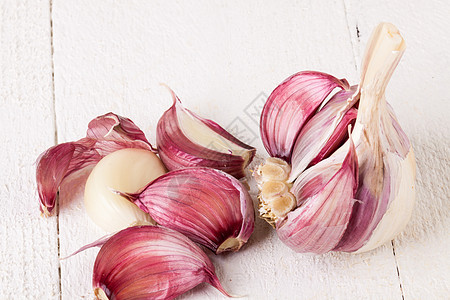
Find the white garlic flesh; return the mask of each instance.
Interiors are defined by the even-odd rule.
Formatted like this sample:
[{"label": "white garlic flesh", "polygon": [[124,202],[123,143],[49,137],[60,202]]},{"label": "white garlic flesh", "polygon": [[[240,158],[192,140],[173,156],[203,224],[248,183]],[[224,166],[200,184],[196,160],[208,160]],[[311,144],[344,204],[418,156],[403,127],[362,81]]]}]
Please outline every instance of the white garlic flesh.
[{"label": "white garlic flesh", "polygon": [[102,159],[93,169],[86,183],[84,197],[85,208],[88,215],[95,223],[106,231],[113,232],[123,229],[130,226],[139,225],[155,224],[152,218],[146,213],[141,210],[134,204],[114,192],[134,193],[145,187],[151,181],[166,173],[166,169],[157,155],[150,151],[141,149],[129,148],[113,152]]}]

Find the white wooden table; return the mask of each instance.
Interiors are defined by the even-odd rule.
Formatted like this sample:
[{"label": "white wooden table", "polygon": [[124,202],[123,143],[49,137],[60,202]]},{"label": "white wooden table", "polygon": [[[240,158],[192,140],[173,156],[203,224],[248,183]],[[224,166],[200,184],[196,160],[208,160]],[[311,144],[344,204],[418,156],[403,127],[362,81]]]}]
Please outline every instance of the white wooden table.
[{"label": "white wooden table", "polygon": [[[19,1],[5,0],[0,2],[0,97],[1,129],[0,202],[0,299],[92,299],[91,278],[92,266],[98,249],[91,249],[66,261],[57,260],[104,234],[85,214],[82,201],[66,199],[71,187],[62,187],[59,215],[46,219],[40,217],[34,176],[36,157],[53,144],[77,139],[84,136],[88,121],[96,116],[111,111],[130,118],[144,130],[150,140],[154,143],[156,122],[171,103],[170,95],[158,83],[165,82],[176,91],[187,107],[230,128],[238,129],[240,137],[256,146],[261,158],[266,155],[261,143],[254,113],[274,87],[291,74],[307,69],[327,72],[356,84],[363,49],[373,27],[380,21],[390,21],[397,25],[405,38],[408,48],[388,88],[388,97],[413,145],[418,163],[417,202],[412,220],[400,237],[374,251],[358,255],[334,253],[319,256],[296,254],[282,244],[268,225],[258,219],[255,232],[247,246],[238,253],[220,256],[210,255],[225,288],[235,295],[247,295],[251,299],[448,299],[450,290],[450,201],[449,197],[450,155],[449,97],[450,75],[450,1],[393,1],[346,0],[326,1],[280,1],[276,3],[249,1],[145,1],[39,0]],[[187,299],[224,299],[219,292],[207,285],[201,285],[180,298]]]}]

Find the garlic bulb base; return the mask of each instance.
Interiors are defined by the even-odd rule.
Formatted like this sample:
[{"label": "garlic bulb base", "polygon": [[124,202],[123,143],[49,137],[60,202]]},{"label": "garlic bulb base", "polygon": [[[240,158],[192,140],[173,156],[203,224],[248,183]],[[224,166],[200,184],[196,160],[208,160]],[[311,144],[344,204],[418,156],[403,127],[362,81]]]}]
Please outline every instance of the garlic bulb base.
[{"label": "garlic bulb base", "polygon": [[258,197],[259,203],[259,209],[260,217],[269,223],[273,228],[279,219],[283,219],[287,214],[295,208],[297,202],[294,195],[289,191],[291,184],[286,183],[291,169],[288,163],[280,158],[270,157],[266,159],[265,163],[259,166],[253,174],[260,190]]}]

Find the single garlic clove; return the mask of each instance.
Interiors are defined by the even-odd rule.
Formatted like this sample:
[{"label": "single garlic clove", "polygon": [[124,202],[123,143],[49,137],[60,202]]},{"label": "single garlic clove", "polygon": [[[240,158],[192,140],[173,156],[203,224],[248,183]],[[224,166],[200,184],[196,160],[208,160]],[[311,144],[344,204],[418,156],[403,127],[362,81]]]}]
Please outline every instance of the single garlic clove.
[{"label": "single garlic clove", "polygon": [[292,171],[289,177],[289,182],[293,182],[306,168],[319,162],[330,155],[348,139],[348,133],[347,131],[348,125],[353,125],[357,115],[357,111],[353,106],[359,97],[356,85],[347,90],[343,90],[335,94],[325,106],[308,121],[301,131],[295,142],[292,154]]},{"label": "single garlic clove", "polygon": [[189,168],[172,171],[156,179],[138,194],[122,194],[144,211],[150,214],[157,223],[165,227],[181,232],[196,242],[207,247],[216,253],[227,251],[237,251],[249,238],[254,228],[254,213],[252,200],[247,190],[237,179],[224,172],[215,169],[198,167],[200,168]]},{"label": "single garlic clove", "polygon": [[358,114],[352,135],[357,146],[357,153],[360,165],[360,184],[356,196],[359,201],[355,206],[351,221],[343,237],[336,250],[352,252],[362,252],[371,250],[385,243],[393,238],[402,230],[409,220],[414,206],[415,188],[415,162],[414,155],[410,142],[400,126],[391,107],[387,104],[384,93],[388,83],[405,49],[405,43],[398,30],[394,25],[387,23],[381,23],[374,31],[369,41],[363,61],[360,88],[361,93]]},{"label": "single garlic clove", "polygon": [[108,155],[98,162],[91,172],[86,183],[84,197],[85,208],[88,215],[97,225],[106,231],[113,232],[123,229],[130,226],[139,225],[156,224],[151,217],[140,209],[134,204],[113,192],[114,189],[126,193],[134,193],[146,186],[151,181],[166,173],[165,168],[160,159],[152,152],[147,150],[131,148],[126,148],[114,152]]},{"label": "single garlic clove", "polygon": [[59,189],[63,181],[70,180],[70,175],[89,166],[93,166],[103,157],[117,150],[125,148],[137,148],[149,150],[153,149],[142,131],[129,119],[110,113],[109,113],[98,117],[91,121],[88,126],[87,137],[74,142],[63,143],[52,147],[41,154],[37,160],[36,177],[41,212],[45,216],[51,215],[56,203]]},{"label": "single garlic clove", "polygon": [[244,170],[252,160],[255,154],[256,150],[252,147],[241,142],[216,123],[198,116],[189,110],[183,107],[180,101],[173,91],[169,89],[173,98],[173,104],[171,108],[165,112],[158,122],[157,129],[157,144],[160,156],[166,166],[170,170],[174,170],[187,167],[195,167],[199,166],[215,168],[228,173],[238,178],[246,176]]},{"label": "single garlic clove", "polygon": [[349,88],[348,82],[344,79],[340,80],[330,75],[324,73],[311,71],[306,71],[295,74],[288,78],[273,91],[267,100],[262,111],[260,123],[260,130],[263,143],[268,153],[273,157],[278,157],[290,163],[292,150],[295,141],[302,128],[316,111],[331,92],[336,88],[345,89]]},{"label": "single garlic clove", "polygon": [[[293,192],[297,199],[304,199],[299,207],[287,214],[286,218],[277,222],[276,227],[279,238],[296,252],[310,252],[320,254],[333,250],[340,240],[349,222],[355,200],[354,196],[358,185],[358,162],[354,145],[351,141],[347,143],[349,150],[343,162],[336,164],[336,158],[331,157],[310,168],[310,172],[304,173],[298,178],[298,182],[312,181],[316,186],[308,185],[303,183],[301,188],[293,186]],[[317,180],[317,176],[324,176],[324,180]],[[313,178],[308,176],[313,174]]]},{"label": "single garlic clove", "polygon": [[202,250],[190,240],[181,234],[171,230],[154,226],[143,226],[124,229],[113,236],[104,244],[98,254],[94,264],[93,279],[93,288],[97,299],[172,299],[186,292],[201,283],[209,283],[226,296],[231,297],[223,288],[216,275],[214,265]]}]

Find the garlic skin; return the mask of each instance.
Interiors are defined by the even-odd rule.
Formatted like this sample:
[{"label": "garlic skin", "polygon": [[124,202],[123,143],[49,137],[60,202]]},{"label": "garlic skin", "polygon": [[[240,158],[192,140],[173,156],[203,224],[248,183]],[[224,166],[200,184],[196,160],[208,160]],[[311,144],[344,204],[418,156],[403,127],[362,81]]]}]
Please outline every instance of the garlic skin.
[{"label": "garlic skin", "polygon": [[135,205],[112,191],[117,190],[126,193],[134,193],[145,187],[148,182],[153,180],[166,173],[166,169],[158,157],[152,152],[147,150],[132,148],[127,148],[111,153],[100,160],[90,173],[85,186],[84,199],[85,208],[88,215],[98,226],[108,232],[114,232],[130,226],[156,224],[152,218],[146,213],[141,210]]},{"label": "garlic skin", "polygon": [[125,229],[112,236],[102,247],[98,254],[94,264],[93,277],[93,288],[97,299],[105,300],[122,299],[172,299],[188,291],[203,282],[209,283],[226,296],[231,297],[222,287],[215,273],[215,268],[204,252],[188,238],[177,232],[168,229],[155,226],[138,226]]},{"label": "garlic skin", "polygon": [[256,150],[252,147],[241,142],[216,123],[198,116],[189,110],[183,107],[179,99],[172,90],[168,89],[172,93],[173,105],[163,114],[158,123],[157,128],[157,145],[160,157],[169,170],[175,170],[187,167],[196,167],[200,166],[213,168],[221,170],[234,176],[239,179],[245,176],[245,169],[252,160],[255,154]]},{"label": "garlic skin", "polygon": [[356,119],[357,111],[353,106],[359,98],[357,90],[357,86],[352,86],[350,89],[337,92],[324,106],[321,110],[314,115],[306,124],[301,131],[295,142],[292,154],[292,171],[289,176],[289,182],[293,182],[308,166],[314,165],[333,153],[348,137],[347,129],[349,125],[353,125]]},{"label": "garlic skin", "polygon": [[293,75],[288,78],[277,87],[271,94],[267,100],[263,108],[260,121],[260,127],[261,137],[265,148],[271,157],[278,157],[290,163],[294,143],[302,128],[320,106],[321,104],[335,88],[345,89],[349,89],[348,82],[344,79],[340,80],[328,74],[312,71],[304,71]]},{"label": "garlic skin", "polygon": [[359,109],[354,131],[352,135],[355,140],[358,157],[360,161],[360,184],[356,197],[362,202],[355,204],[352,219],[344,236],[336,250],[351,252],[363,252],[371,250],[394,238],[402,230],[409,220],[414,206],[415,190],[415,159],[411,145],[406,135],[401,128],[392,109],[387,103],[385,97],[385,89],[405,49],[405,43],[398,30],[395,26],[389,23],[381,23],[374,31],[368,44],[362,65]]},{"label": "garlic skin", "polygon": [[246,188],[235,177],[216,169],[197,167],[199,168],[189,168],[172,171],[154,180],[138,193],[134,194],[119,193],[147,213],[160,225],[177,231],[185,235],[194,241],[208,248],[217,254],[227,251],[237,251],[247,242],[254,229],[254,213],[252,200]]},{"label": "garlic skin", "polygon": [[336,161],[335,157],[331,157],[312,167],[302,174],[295,183],[292,191],[301,205],[287,215],[285,219],[278,222],[276,228],[280,240],[297,252],[310,252],[321,254],[333,250],[339,242],[346,229],[349,222],[353,206],[355,202],[354,198],[358,185],[358,162],[354,145],[350,140],[348,152],[343,161]]},{"label": "garlic skin", "polygon": [[70,142],[64,143],[51,147],[41,154],[37,160],[36,175],[37,186],[40,204],[40,210],[43,216],[50,216],[56,204],[59,188],[63,181],[71,180],[70,175],[89,166],[93,166],[105,156],[117,150],[125,148],[134,148],[145,149],[149,151],[154,151],[144,134],[131,120],[112,113],[108,113],[94,119],[89,123],[86,137],[74,142]]}]

